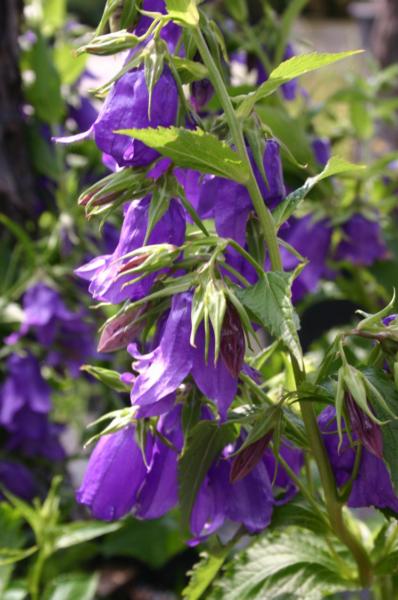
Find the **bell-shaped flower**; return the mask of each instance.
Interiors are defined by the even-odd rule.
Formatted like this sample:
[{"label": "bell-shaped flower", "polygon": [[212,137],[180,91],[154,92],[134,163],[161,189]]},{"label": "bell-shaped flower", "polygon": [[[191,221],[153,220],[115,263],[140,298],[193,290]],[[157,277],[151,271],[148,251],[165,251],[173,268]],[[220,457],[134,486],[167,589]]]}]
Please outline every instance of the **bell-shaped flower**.
[{"label": "bell-shaped flower", "polygon": [[125,135],[117,134],[117,130],[134,128],[141,129],[175,125],[178,105],[178,92],[176,84],[168,66],[165,66],[163,71],[153,88],[151,102],[145,76],[145,70],[143,64],[140,67],[127,72],[116,81],[108,95],[95,121],[87,131],[73,136],[54,138],[58,143],[70,143],[93,137],[96,144],[105,155],[114,159],[119,167],[126,166],[145,166],[154,161],[159,154],[138,140]]},{"label": "bell-shaped flower", "polygon": [[[95,258],[75,271],[77,275],[86,280],[90,281],[89,291],[95,300],[107,301],[116,304],[128,299],[136,300],[148,294],[156,277],[156,273],[151,273],[129,285],[124,285],[135,278],[132,274],[122,274],[131,265],[132,258],[126,255],[143,246],[148,224],[148,217],[151,199],[149,195],[141,200],[134,201],[126,205],[124,219],[118,244],[112,254],[99,256]],[[163,244],[169,244],[179,246],[183,243],[185,235],[185,226],[184,211],[177,200],[172,199],[166,212],[152,229],[146,245]]]},{"label": "bell-shaped flower", "polygon": [[[218,234],[223,237],[233,239],[244,247],[246,240],[246,227],[249,213],[254,210],[250,196],[244,185],[216,176],[209,176],[202,182],[198,207],[198,211],[201,216],[214,218]],[[269,139],[266,143],[263,159],[263,163],[267,181],[266,183],[253,158],[252,161],[253,169],[265,203],[271,210],[285,197],[286,191],[284,185],[279,143],[275,140]]]},{"label": "bell-shaped flower", "polygon": [[[138,492],[143,483],[148,470],[142,455],[142,452],[135,439],[135,427],[131,425],[111,434],[101,437],[96,446],[91,456],[81,485],[76,494],[78,502],[89,507],[93,516],[99,519],[109,521],[118,519],[130,512],[135,504]],[[150,460],[152,446],[152,438],[148,436],[147,441],[146,452]]]},{"label": "bell-shaped flower", "polygon": [[153,351],[145,355],[139,355],[134,345],[129,346],[129,350],[135,359],[132,369],[139,373],[132,386],[131,395],[132,404],[142,407],[155,404],[173,394],[190,373],[197,386],[204,395],[215,402],[223,419],[229,407],[236,394],[237,388],[237,378],[231,375],[220,356],[214,365],[214,340],[211,336],[207,361],[205,357],[205,337],[203,324],[199,328],[195,340],[196,347],[190,346],[192,293],[187,292],[174,296],[169,314],[158,345]]},{"label": "bell-shaped flower", "polygon": [[[382,509],[386,508],[398,513],[398,498],[393,488],[389,472],[383,460],[363,446],[361,450],[361,456],[357,474],[353,482],[348,502],[349,507],[355,508],[372,506]],[[356,449],[352,447],[347,435],[343,433],[343,441],[340,447],[337,429],[335,407],[329,406],[318,416],[318,421],[323,437],[324,442],[335,477],[336,484],[340,487],[347,483],[351,477],[354,469]],[[354,441],[358,438],[353,430],[351,434]]]}]

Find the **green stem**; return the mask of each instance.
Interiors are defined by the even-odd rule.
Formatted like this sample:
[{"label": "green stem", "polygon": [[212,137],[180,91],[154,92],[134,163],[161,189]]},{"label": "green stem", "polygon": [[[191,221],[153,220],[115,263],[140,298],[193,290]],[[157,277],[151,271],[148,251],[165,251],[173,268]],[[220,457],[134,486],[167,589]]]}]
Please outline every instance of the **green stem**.
[{"label": "green stem", "polygon": [[[195,28],[192,32],[203,61],[208,70],[210,79],[223,108],[237,152],[248,171],[248,179],[246,184],[263,231],[269,254],[272,268],[275,272],[283,270],[273,218],[265,204],[255,177],[247,150],[241,125],[237,117],[229,95],[221,75],[212,57],[200,28]],[[363,586],[367,586],[371,579],[371,564],[367,553],[360,542],[347,527],[343,518],[342,507],[338,500],[336,486],[331,466],[322,439],[311,403],[301,402],[300,407],[309,442],[317,464],[324,492],[326,505],[332,528],[338,538],[350,549],[357,563],[360,580]],[[294,358],[292,358],[297,387],[303,380],[305,375],[299,368]]]},{"label": "green stem", "polygon": [[192,30],[198,48],[204,62],[209,72],[209,77],[224,110],[231,134],[238,153],[242,161],[246,165],[248,172],[248,180],[246,184],[263,231],[270,258],[272,269],[276,271],[282,271],[282,263],[279,251],[273,218],[265,204],[256,179],[253,170],[247,150],[241,125],[236,116],[231,100],[220,73],[209,50],[200,28]]}]

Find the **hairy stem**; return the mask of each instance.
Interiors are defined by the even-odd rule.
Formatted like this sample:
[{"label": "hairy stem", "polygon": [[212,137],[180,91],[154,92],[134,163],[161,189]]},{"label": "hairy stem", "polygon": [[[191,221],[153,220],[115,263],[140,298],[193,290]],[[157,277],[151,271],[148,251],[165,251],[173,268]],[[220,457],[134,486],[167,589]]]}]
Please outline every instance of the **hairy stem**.
[{"label": "hairy stem", "polygon": [[[275,272],[283,270],[277,239],[277,235],[272,216],[265,204],[257,183],[246,147],[241,124],[237,117],[229,95],[221,75],[213,59],[200,28],[192,30],[199,51],[209,73],[209,78],[213,85],[224,111],[230,130],[232,138],[242,162],[246,165],[248,173],[247,187],[260,222],[269,254],[272,268]],[[357,563],[360,581],[363,586],[367,586],[371,579],[371,564],[366,551],[359,540],[355,537],[347,527],[343,518],[342,506],[338,499],[335,481],[331,466],[320,433],[312,405],[306,402],[301,402],[300,407],[310,446],[318,467],[324,492],[326,505],[332,528],[338,538],[349,548]],[[292,357],[296,382],[298,386],[303,380],[305,375],[299,368],[294,358]]]},{"label": "hairy stem", "polygon": [[248,180],[246,184],[263,231],[273,270],[282,271],[282,264],[280,256],[274,222],[271,214],[265,204],[255,177],[246,146],[241,125],[235,114],[234,108],[223,80],[213,59],[206,42],[200,29],[193,30],[194,37],[203,60],[209,72],[209,77],[224,110],[225,114],[236,149],[243,163],[246,165],[248,173]]}]

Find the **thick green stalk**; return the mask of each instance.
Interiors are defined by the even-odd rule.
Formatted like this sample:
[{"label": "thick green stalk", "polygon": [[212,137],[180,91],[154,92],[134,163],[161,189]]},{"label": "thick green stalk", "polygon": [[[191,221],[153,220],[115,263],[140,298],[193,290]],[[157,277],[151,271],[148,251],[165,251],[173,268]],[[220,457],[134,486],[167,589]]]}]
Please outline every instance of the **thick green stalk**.
[{"label": "thick green stalk", "polygon": [[[222,77],[212,57],[200,28],[192,30],[196,43],[204,63],[209,70],[209,78],[213,85],[224,111],[237,152],[247,168],[249,175],[246,185],[261,225],[271,261],[272,269],[276,271],[283,271],[274,223],[271,213],[265,205],[254,174],[248,154],[241,125],[236,115],[230,98]],[[317,464],[324,492],[326,505],[332,528],[339,539],[349,548],[357,563],[361,583],[364,587],[370,584],[372,573],[371,564],[367,553],[360,542],[347,527],[343,517],[342,506],[338,499],[334,475],[323,442],[312,405],[306,402],[301,402],[300,407],[310,446]],[[298,366],[296,362],[292,357],[296,382],[298,386],[305,376]]]},{"label": "thick green stalk", "polygon": [[243,163],[246,164],[248,172],[248,180],[246,184],[263,231],[273,270],[279,271],[282,270],[282,264],[279,252],[274,222],[271,214],[265,204],[252,168],[245,143],[241,125],[237,118],[230,98],[221,75],[208,48],[207,44],[199,27],[193,31],[198,48],[203,60],[209,71],[209,77],[224,110],[225,114],[236,149]]}]

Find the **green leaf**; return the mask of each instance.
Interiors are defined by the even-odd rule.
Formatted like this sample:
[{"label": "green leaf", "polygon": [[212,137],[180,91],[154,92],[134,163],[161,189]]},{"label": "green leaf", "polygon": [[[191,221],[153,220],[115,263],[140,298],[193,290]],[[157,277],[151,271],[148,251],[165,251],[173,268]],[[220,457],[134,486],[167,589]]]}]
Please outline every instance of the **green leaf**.
[{"label": "green leaf", "polygon": [[329,160],[323,170],[317,175],[309,178],[305,181],[304,185],[288,195],[284,201],[273,211],[273,217],[275,222],[278,227],[282,224],[295,212],[299,205],[316,184],[325,179],[332,176],[349,172],[361,171],[366,168],[364,165],[355,165],[338,156],[332,156]]},{"label": "green leaf", "polygon": [[38,117],[46,123],[53,124],[58,124],[63,116],[65,108],[61,93],[61,82],[59,74],[54,65],[51,50],[42,36],[38,35],[36,43],[32,46],[31,50],[24,55],[23,60],[23,67],[30,68],[34,73],[34,81],[29,85],[27,85],[25,92],[27,100],[32,104]]},{"label": "green leaf", "polygon": [[336,53],[317,53],[317,52],[296,56],[283,62],[275,69],[271,73],[267,81],[262,84],[255,92],[247,96],[240,105],[237,112],[239,117],[244,118],[248,116],[257,102],[273,93],[282,85],[298,77],[341,60],[362,52],[361,50]]},{"label": "green leaf", "polygon": [[123,522],[108,523],[92,521],[87,522],[83,521],[78,521],[57,527],[55,531],[55,542],[54,549],[57,550],[67,548],[99,537],[112,532],[116,531],[121,528]]},{"label": "green leaf", "polygon": [[75,49],[71,44],[69,44],[63,41],[58,41],[54,48],[54,62],[61,77],[62,84],[73,85],[83,72],[86,66],[87,61],[87,57],[81,55],[77,57]]},{"label": "green leaf", "polygon": [[[17,510],[16,510],[10,505],[4,502],[0,502],[0,519],[1,543],[9,549],[18,550],[23,544],[24,540],[24,536],[22,532],[22,520]],[[3,598],[3,594],[6,587],[11,576],[13,569],[13,565],[0,566],[0,598]]]},{"label": "green leaf", "polygon": [[37,552],[38,548],[37,546],[33,546],[25,549],[17,549],[0,547],[0,567],[18,562],[28,557]]},{"label": "green leaf", "polygon": [[226,566],[226,571],[218,582],[214,596],[209,597],[221,600],[273,600],[277,598],[289,600],[319,600],[332,593],[353,588],[353,583],[350,579],[356,577],[355,568],[348,555],[340,556],[340,562],[329,553],[329,549],[325,540],[308,531],[292,528],[285,532],[268,532],[253,544],[241,556],[236,558]]},{"label": "green leaf", "polygon": [[271,524],[271,527],[276,530],[284,527],[295,526],[306,529],[320,535],[329,534],[330,532],[326,524],[327,522],[327,516],[324,521],[317,512],[309,505],[305,504],[303,498],[297,497],[293,500],[286,504],[280,505],[274,508]]},{"label": "green leaf", "polygon": [[192,27],[198,26],[199,20],[199,15],[195,0],[166,0],[167,12],[172,19],[185,25]]},{"label": "green leaf", "polygon": [[73,599],[84,600],[94,600],[98,582],[98,578],[97,574],[75,573],[68,573],[67,575],[63,575],[58,577],[49,583],[43,595],[43,600],[69,600]]},{"label": "green leaf", "polygon": [[181,79],[181,82],[184,84],[192,83],[194,81],[201,80],[208,77],[208,70],[202,63],[184,58],[185,57],[172,56],[171,58]]},{"label": "green leaf", "polygon": [[230,548],[226,548],[224,553],[216,554],[210,554],[206,552],[201,553],[199,562],[195,564],[192,570],[188,574],[190,577],[189,583],[183,591],[182,596],[188,600],[199,600],[210,585],[216,576],[223,564]]},{"label": "green leaf", "polygon": [[168,209],[170,204],[170,196],[166,185],[157,185],[155,188],[151,198],[148,214],[148,221],[147,228],[143,245],[144,247],[148,242],[148,240],[155,226],[158,222],[164,215]]},{"label": "green leaf", "polygon": [[130,392],[130,387],[121,381],[119,373],[115,371],[108,369],[91,365],[83,365],[80,369],[83,371],[88,373],[103,383],[108,387],[118,392]]},{"label": "green leaf", "polygon": [[170,158],[180,167],[195,169],[204,173],[211,173],[229,179],[244,183],[247,176],[246,169],[236,153],[224,142],[220,141],[216,136],[198,129],[194,131],[183,128],[172,127],[168,128],[161,127],[157,128],[119,130],[115,132],[140,140],[148,146],[155,149],[161,154]]},{"label": "green leaf", "polygon": [[126,557],[132,557],[141,561],[153,569],[160,569],[170,560],[186,548],[181,537],[178,521],[169,514],[161,519],[142,521],[129,517],[124,520],[120,529],[106,536],[101,545],[101,551],[105,557],[121,556]]},{"label": "green leaf", "polygon": [[201,485],[209,469],[220,453],[223,448],[234,440],[236,433],[235,427],[230,424],[219,425],[212,421],[202,421],[193,428],[188,439],[183,453],[179,461],[179,491],[181,512],[184,529],[188,530],[189,526],[190,518],[195,499]]},{"label": "green leaf", "polygon": [[[388,421],[381,428],[383,439],[383,455],[388,468],[395,491],[398,493],[398,419],[391,419],[391,415],[384,408],[380,403],[373,402],[372,405],[377,418],[383,421]],[[363,373],[370,382],[377,390],[383,398],[390,410],[397,413],[398,401],[398,392],[393,382],[382,370],[374,369],[366,369]]]},{"label": "green leaf", "polygon": [[43,30],[46,35],[52,35],[58,29],[64,26],[66,18],[66,0],[42,0],[42,22]]},{"label": "green leaf", "polygon": [[269,272],[264,274],[255,285],[241,290],[237,290],[236,294],[242,303],[269,332],[278,339],[281,339],[289,349],[300,365],[303,363],[302,352],[297,332],[299,326],[298,317],[291,302],[291,293],[290,289],[291,279],[291,274],[280,272]]}]

